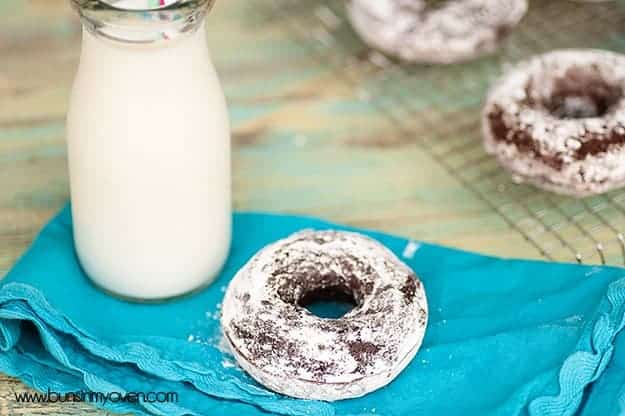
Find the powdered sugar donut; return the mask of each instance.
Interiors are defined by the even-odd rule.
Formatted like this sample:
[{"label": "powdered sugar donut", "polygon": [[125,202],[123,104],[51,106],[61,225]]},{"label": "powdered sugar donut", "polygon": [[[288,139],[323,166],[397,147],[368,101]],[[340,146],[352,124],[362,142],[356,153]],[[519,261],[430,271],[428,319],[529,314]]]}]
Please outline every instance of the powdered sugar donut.
[{"label": "powdered sugar donut", "polygon": [[625,185],[625,55],[599,50],[559,50],[537,57],[521,64],[506,75],[492,89],[483,112],[484,143],[488,152],[495,154],[500,163],[514,174],[519,181],[527,181],[548,190],[579,197],[602,193]]},{"label": "powdered sugar donut", "polygon": [[[229,285],[223,304],[221,321],[224,334],[239,364],[257,381],[275,391],[292,397],[333,401],[361,396],[388,384],[408,365],[421,345],[425,332],[428,314],[425,292],[421,283],[412,270],[378,242],[359,234],[333,231],[304,231],[266,247],[250,260],[237,274]],[[326,295],[332,292],[353,296],[357,307],[338,319],[325,319],[316,316],[300,305],[302,300],[321,293]]]},{"label": "powdered sugar donut", "polygon": [[528,0],[452,0],[432,2],[427,0],[348,0],[348,15],[354,29],[369,46],[406,61],[432,63],[451,63],[470,59],[483,54],[493,52],[501,41],[522,18],[528,9]]}]

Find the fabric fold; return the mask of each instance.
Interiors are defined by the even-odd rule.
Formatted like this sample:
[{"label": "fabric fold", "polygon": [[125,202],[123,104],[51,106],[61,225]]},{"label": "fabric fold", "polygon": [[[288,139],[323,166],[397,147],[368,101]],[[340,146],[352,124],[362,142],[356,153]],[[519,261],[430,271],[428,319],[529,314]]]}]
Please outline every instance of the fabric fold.
[{"label": "fabric fold", "polygon": [[[575,414],[584,395],[584,390],[604,373],[614,353],[615,343],[616,338],[625,326],[625,279],[621,279],[609,285],[607,294],[600,306],[596,320],[590,325],[588,333],[580,339],[577,350],[566,359],[560,371],[559,378],[559,384],[560,390],[558,396],[538,397],[530,404],[531,415],[562,416]],[[619,402],[625,397],[618,397]]]},{"label": "fabric fold", "polygon": [[[467,415],[572,415],[590,405],[594,411],[612,411],[616,403],[625,401],[620,373],[625,354],[618,340],[625,324],[625,269],[500,259],[469,253],[374,232],[345,227],[311,218],[253,213],[235,215],[232,253],[223,271],[213,286],[194,296],[161,305],[132,304],[105,295],[91,285],[76,260],[72,240],[70,210],[66,208],[48,224],[22,258],[9,273],[0,287],[0,370],[45,393],[85,393],[120,394],[159,392],[176,394],[175,402],[111,401],[92,403],[109,411],[164,415],[248,414],[313,415]],[[422,349],[405,371],[391,385],[362,398],[332,403],[298,400],[278,395],[257,384],[239,368],[223,345],[219,329],[219,306],[227,284],[237,270],[262,246],[305,228],[321,229],[336,228],[366,233],[388,247],[414,269],[426,286],[430,311],[430,322]]]},{"label": "fabric fold", "polygon": [[[58,315],[34,288],[16,283],[9,283],[2,288],[2,298],[14,299],[0,303],[0,327],[3,333],[19,325],[29,324],[33,327],[25,340],[36,353],[21,352],[25,356],[53,370],[66,369],[79,377],[88,391],[125,393],[129,391],[129,386],[98,375],[114,369],[132,377],[145,379],[145,383],[190,383],[200,393],[218,400],[230,400],[257,406],[264,411],[281,414],[306,415],[312,411],[320,415],[330,415],[334,412],[324,403],[310,403],[294,401],[289,405],[282,404],[276,394],[259,387],[239,383],[239,378],[229,379],[222,371],[218,374],[211,368],[222,368],[221,362],[203,366],[194,371],[192,363],[170,361],[160,357],[159,350],[144,342],[132,342],[111,346],[86,337]],[[123,411],[146,412],[165,415],[203,415],[201,411],[179,406],[164,404],[156,406],[138,402],[134,408],[120,407]],[[13,347],[19,339],[19,331],[12,333]],[[50,354],[46,359],[38,360],[36,354]],[[179,341],[182,350],[189,345],[186,341]],[[177,342],[168,338],[169,349]],[[42,344],[37,348],[34,344],[38,338]],[[176,392],[180,386],[170,386]],[[36,378],[32,372],[33,386]],[[100,372],[95,371],[90,367],[96,367]],[[212,358],[218,354],[206,355]],[[153,377],[156,381],[148,381]]]}]

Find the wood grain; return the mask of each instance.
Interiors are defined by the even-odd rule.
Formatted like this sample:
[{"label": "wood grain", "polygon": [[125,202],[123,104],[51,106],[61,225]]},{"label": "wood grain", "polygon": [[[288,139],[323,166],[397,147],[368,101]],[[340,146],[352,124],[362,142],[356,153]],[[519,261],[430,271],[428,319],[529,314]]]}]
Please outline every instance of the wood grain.
[{"label": "wood grain", "polygon": [[[315,51],[316,40],[333,42],[319,26],[318,14],[325,11],[323,1],[285,2],[301,9],[294,22],[270,6],[274,0],[263,2],[231,0],[217,3],[208,23],[208,38],[228,99],[234,135],[234,204],[236,209],[308,214],[351,225],[377,229],[419,239],[497,255],[540,258],[542,253],[518,231],[538,227],[525,213],[508,221],[493,210],[492,201],[514,210],[519,206],[513,196],[525,195],[528,187],[517,187],[503,175],[495,194],[485,198],[468,189],[455,173],[435,159],[429,149],[459,146],[457,139],[467,139],[469,144],[445,159],[460,166],[471,157],[484,158],[479,141],[479,105],[488,85],[487,77],[469,85],[469,92],[450,96],[443,106],[436,107],[435,90],[453,92],[446,83],[451,79],[462,79],[465,70],[496,74],[503,57],[486,58],[463,67],[411,69],[423,82],[400,88],[393,81],[407,74],[383,73],[365,61],[371,56],[345,24],[336,29],[341,41],[327,59]],[[71,83],[77,63],[80,40],[80,25],[65,0],[1,0],[0,13],[0,275],[5,273],[30,243],[40,228],[69,198],[64,139],[64,120]],[[0,415],[102,415],[107,414],[82,405],[17,405],[12,393],[28,389],[12,378],[0,377]],[[410,99],[419,116],[410,126],[410,135],[398,128],[387,113],[413,120],[398,103],[372,105],[369,94],[381,95],[395,87],[394,97]],[[504,52],[509,58],[536,50],[527,37],[525,41],[512,42]],[[550,230],[542,232],[541,241],[565,258],[572,258]],[[534,193],[540,197],[531,203],[546,219],[555,212],[550,197]],[[528,17],[530,24],[537,24],[560,11],[546,1],[541,12]],[[434,133],[422,119],[436,120],[442,130],[452,119],[459,130],[452,133]],[[622,37],[605,35],[613,49],[625,48]],[[595,39],[580,31],[568,35],[572,43]],[[580,230],[565,221],[558,233],[573,235]],[[609,13],[613,27],[624,27],[618,13]],[[556,25],[551,35],[541,34],[556,45],[559,33]],[[556,198],[556,204],[567,209],[578,203]],[[614,239],[606,227],[596,231],[601,238]],[[595,27],[609,34],[612,26],[597,23]],[[572,18],[591,20],[569,8]],[[342,54],[353,59],[333,63]]]}]

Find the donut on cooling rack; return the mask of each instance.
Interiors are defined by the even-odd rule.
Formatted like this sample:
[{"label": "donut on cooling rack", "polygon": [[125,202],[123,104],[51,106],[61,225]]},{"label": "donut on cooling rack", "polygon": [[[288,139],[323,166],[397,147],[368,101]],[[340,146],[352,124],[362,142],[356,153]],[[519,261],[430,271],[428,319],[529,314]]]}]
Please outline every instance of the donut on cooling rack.
[{"label": "donut on cooling rack", "polygon": [[502,78],[492,89],[483,112],[483,131],[486,150],[496,156],[500,163],[514,174],[515,180],[529,182],[547,190],[579,197],[602,193],[625,185],[625,55],[596,50],[561,50],[539,56],[521,64]]},{"label": "donut on cooling rack", "polygon": [[[412,270],[387,249],[375,241],[359,234],[333,231],[304,231],[264,248],[239,271],[228,287],[223,304],[221,321],[224,335],[241,367],[260,383],[277,392],[297,398],[333,401],[361,396],[388,384],[408,365],[420,347],[425,332],[428,314],[424,288]],[[301,306],[313,298],[338,296],[351,296],[357,306],[341,318],[329,319],[317,317]]]},{"label": "donut on cooling rack", "polygon": [[429,0],[349,0],[347,5],[349,20],[356,31],[368,45],[387,54],[408,62],[439,63],[447,64],[466,60],[494,51],[500,42],[522,18],[526,13],[528,6],[528,0],[439,0],[433,5]]}]

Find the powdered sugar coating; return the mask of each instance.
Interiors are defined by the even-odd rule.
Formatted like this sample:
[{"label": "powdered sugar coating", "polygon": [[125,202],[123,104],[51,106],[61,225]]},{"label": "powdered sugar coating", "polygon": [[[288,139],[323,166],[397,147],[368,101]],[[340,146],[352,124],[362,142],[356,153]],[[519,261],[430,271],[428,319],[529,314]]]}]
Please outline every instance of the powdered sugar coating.
[{"label": "powdered sugar coating", "polygon": [[522,18],[528,9],[528,0],[454,0],[446,1],[439,7],[433,7],[425,0],[349,0],[348,5],[348,15],[353,27],[367,44],[388,54],[409,62],[442,63],[453,63],[473,58],[479,55],[493,52],[499,43]]},{"label": "powdered sugar coating", "polygon": [[[412,359],[421,345],[427,322],[427,304],[423,286],[412,270],[378,242],[359,234],[333,231],[304,231],[277,242],[263,249],[240,270],[230,284],[223,303],[222,329],[238,362],[252,377],[272,390],[294,397],[330,401],[362,396],[387,384],[398,375]],[[353,293],[358,306],[339,319],[320,319],[297,303],[309,291],[336,287]]]},{"label": "powdered sugar coating", "polygon": [[[625,86],[625,56],[607,51],[595,50],[560,50],[536,57],[519,65],[503,77],[492,89],[483,112],[483,128],[485,149],[490,153],[494,154],[502,165],[513,173],[518,181],[525,181],[558,193],[580,197],[601,193],[625,185],[625,102],[623,98]],[[562,118],[548,105],[564,86],[576,91],[567,101],[568,111],[576,111],[579,118]],[[604,95],[597,103],[588,97]],[[598,112],[598,106],[605,107],[604,111]]]}]

